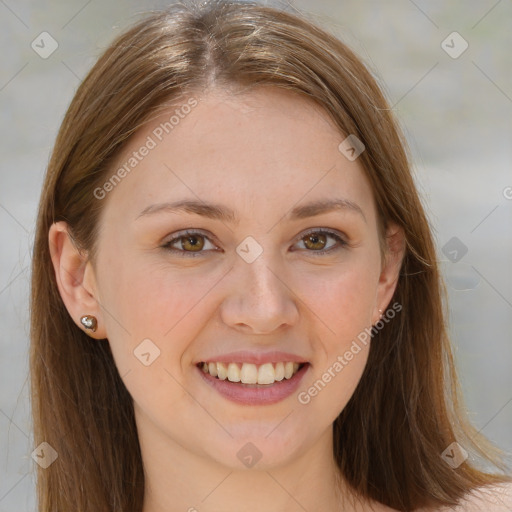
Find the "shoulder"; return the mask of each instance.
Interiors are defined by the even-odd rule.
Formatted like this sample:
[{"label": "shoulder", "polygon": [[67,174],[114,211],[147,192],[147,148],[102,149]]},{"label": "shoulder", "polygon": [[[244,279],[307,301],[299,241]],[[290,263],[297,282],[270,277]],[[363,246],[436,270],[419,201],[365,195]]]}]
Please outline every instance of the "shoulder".
[{"label": "shoulder", "polygon": [[445,506],[438,508],[425,508],[415,509],[415,512],[512,512],[512,482],[509,483],[497,484],[480,487],[472,490],[464,498],[460,500],[458,505],[454,507]]},{"label": "shoulder", "polygon": [[497,484],[490,486],[486,486],[475,489],[465,497],[452,512],[508,512],[512,511],[512,481],[511,483]]}]

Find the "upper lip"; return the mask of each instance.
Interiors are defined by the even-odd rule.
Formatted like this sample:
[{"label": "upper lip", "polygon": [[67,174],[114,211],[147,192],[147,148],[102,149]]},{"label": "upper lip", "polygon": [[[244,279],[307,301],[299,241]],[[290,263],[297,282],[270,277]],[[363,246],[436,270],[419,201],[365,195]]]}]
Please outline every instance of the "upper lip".
[{"label": "upper lip", "polygon": [[250,363],[258,365],[268,363],[288,362],[305,363],[308,361],[304,358],[295,354],[279,351],[257,352],[251,351],[236,351],[228,353],[216,355],[199,360],[196,364],[203,362],[241,363]]}]

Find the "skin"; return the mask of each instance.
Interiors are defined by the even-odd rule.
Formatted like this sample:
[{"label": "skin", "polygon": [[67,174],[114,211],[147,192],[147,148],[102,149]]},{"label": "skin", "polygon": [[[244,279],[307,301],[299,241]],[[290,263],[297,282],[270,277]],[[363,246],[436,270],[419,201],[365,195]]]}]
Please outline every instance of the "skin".
[{"label": "skin", "polygon": [[[297,393],[308,389],[349,347],[359,334],[376,323],[391,301],[403,256],[403,232],[395,225],[388,229],[389,254],[384,258],[379,249],[376,209],[371,188],[359,160],[349,161],[337,148],[344,138],[321,109],[310,102],[289,92],[269,88],[238,95],[213,89],[201,97],[198,105],[104,198],[97,258],[93,263],[73,247],[64,222],[53,224],[48,237],[60,292],[68,311],[79,327],[82,314],[93,314],[98,320],[98,331],[87,333],[97,339],[108,338],[119,373],[132,396],[146,475],[145,512],[160,512],[172,510],[235,511],[264,510],[270,512],[309,510],[391,510],[381,505],[348,501],[346,485],[339,479],[332,455],[332,424],[354,392],[367,362],[369,343],[307,404],[298,402]],[[194,363],[236,350],[260,351],[281,350],[301,356],[311,364],[297,392],[277,404],[254,406],[232,403],[204,383]],[[139,216],[147,206],[186,198],[223,204],[238,212],[239,224],[202,217],[196,214],[161,212]],[[358,204],[364,215],[346,208],[291,222],[287,217],[292,208],[309,201],[341,197]],[[196,239],[204,245],[198,257],[181,256],[161,247],[185,228],[202,231]],[[135,134],[111,171],[123,164],[174,111],[174,107]],[[323,239],[330,253],[315,255],[322,243],[308,243],[304,232],[310,228],[333,230],[349,243],[343,247],[330,235]],[[160,349],[160,355],[147,367],[134,357],[133,350],[147,337]],[[253,263],[247,263],[235,250],[248,235],[254,238],[264,251]],[[249,470],[236,454],[249,441],[261,452],[261,460]],[[194,252],[186,243],[174,242],[175,250]]]}]

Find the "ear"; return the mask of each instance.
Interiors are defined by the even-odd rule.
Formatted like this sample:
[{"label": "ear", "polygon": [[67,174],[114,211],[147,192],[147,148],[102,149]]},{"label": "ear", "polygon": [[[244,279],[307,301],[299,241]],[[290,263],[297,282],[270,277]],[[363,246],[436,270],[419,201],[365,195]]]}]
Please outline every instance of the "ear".
[{"label": "ear", "polygon": [[[106,338],[105,324],[102,320],[94,271],[91,263],[87,258],[87,254],[77,248],[69,233],[69,228],[66,222],[61,221],[52,224],[49,231],[49,247],[59,292],[66,307],[75,324],[93,338],[100,339]],[[81,324],[80,319],[83,315],[92,315],[96,317],[98,325],[96,331],[88,330]]]},{"label": "ear", "polygon": [[[372,324],[376,323],[384,313],[390,302],[395,291],[398,282],[401,266],[405,252],[405,237],[403,229],[395,223],[391,223],[386,232],[386,241],[385,239],[386,251],[377,288],[376,303],[372,319]],[[382,313],[378,312],[381,308]]]}]

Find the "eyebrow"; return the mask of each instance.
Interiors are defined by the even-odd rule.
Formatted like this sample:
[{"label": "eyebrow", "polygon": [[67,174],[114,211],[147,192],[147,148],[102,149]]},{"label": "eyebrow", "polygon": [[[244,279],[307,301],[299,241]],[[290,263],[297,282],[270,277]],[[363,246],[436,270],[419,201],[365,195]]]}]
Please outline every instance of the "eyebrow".
[{"label": "eyebrow", "polygon": [[[235,211],[230,208],[223,205],[194,200],[189,200],[185,199],[170,203],[161,203],[148,206],[137,216],[137,219],[143,216],[162,212],[173,213],[185,212],[236,225],[238,224],[240,220]],[[365,222],[367,222],[366,218],[362,210],[358,204],[346,199],[338,198],[334,199],[327,199],[310,202],[303,205],[297,206],[286,216],[290,221],[295,220],[299,220],[339,210],[356,213],[362,216]]]}]

